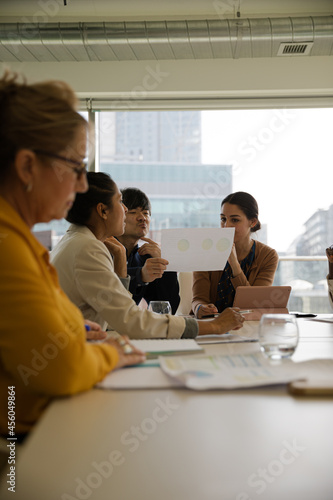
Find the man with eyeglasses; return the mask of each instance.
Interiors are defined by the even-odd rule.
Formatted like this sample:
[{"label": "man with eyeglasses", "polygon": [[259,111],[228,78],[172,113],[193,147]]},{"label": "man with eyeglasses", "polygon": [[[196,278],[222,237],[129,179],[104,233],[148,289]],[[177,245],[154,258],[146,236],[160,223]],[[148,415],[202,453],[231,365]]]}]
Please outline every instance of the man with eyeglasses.
[{"label": "man with eyeglasses", "polygon": [[[143,298],[148,303],[153,300],[166,300],[170,302],[172,312],[174,315],[180,302],[179,291],[179,285],[176,272],[165,272],[167,264],[166,260],[161,258],[161,250],[158,244],[146,236],[149,232],[151,212],[151,205],[149,200],[145,193],[138,189],[134,188],[127,188],[122,190],[123,202],[127,208],[125,233],[117,238],[126,249],[127,259],[127,272],[131,279],[129,289],[133,296],[133,298],[138,305]],[[139,240],[145,241],[143,245],[139,247]]]}]

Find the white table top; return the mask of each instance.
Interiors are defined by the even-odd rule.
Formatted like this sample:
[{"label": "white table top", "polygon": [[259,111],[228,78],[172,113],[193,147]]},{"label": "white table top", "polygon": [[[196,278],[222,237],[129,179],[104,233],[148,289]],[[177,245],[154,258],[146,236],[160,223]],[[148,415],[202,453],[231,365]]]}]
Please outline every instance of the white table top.
[{"label": "white table top", "polygon": [[[333,496],[333,399],[322,397],[293,397],[282,387],[229,391],[211,391],[200,393],[182,389],[125,391],[95,390],[74,397],[59,399],[51,405],[24,446],[17,464],[17,490],[14,496],[3,488],[0,493],[2,499],[28,500],[119,499],[171,500],[253,500],[259,498],[266,500],[330,500]],[[301,340],[294,360],[309,359],[313,357],[333,357],[333,324],[300,320]],[[207,352],[221,353],[254,352],[260,348],[257,343],[208,346]]]}]

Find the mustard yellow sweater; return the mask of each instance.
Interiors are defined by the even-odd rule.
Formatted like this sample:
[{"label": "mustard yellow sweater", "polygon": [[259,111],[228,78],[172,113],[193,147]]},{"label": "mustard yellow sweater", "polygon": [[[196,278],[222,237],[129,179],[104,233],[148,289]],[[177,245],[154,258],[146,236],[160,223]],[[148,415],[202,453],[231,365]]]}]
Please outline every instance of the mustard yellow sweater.
[{"label": "mustard yellow sweater", "polygon": [[83,316],[77,307],[73,305],[60,288],[56,271],[49,261],[48,251],[35,238],[18,213],[0,196],[0,386],[0,434],[7,434],[8,430],[7,405],[8,399],[8,387],[15,392],[15,433],[27,433],[36,422],[47,405],[54,397],[69,395],[90,389],[115,367],[118,361],[117,351],[108,344],[90,344],[86,342]]}]

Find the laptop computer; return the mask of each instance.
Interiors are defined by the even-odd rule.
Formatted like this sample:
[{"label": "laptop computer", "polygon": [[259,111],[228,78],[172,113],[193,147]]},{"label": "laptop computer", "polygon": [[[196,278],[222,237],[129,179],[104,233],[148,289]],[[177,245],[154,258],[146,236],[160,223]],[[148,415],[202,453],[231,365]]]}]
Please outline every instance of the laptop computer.
[{"label": "laptop computer", "polygon": [[242,309],[250,309],[254,311],[245,315],[246,320],[260,320],[262,314],[288,314],[289,312],[287,306],[291,290],[291,286],[239,286],[236,290],[233,306]]}]

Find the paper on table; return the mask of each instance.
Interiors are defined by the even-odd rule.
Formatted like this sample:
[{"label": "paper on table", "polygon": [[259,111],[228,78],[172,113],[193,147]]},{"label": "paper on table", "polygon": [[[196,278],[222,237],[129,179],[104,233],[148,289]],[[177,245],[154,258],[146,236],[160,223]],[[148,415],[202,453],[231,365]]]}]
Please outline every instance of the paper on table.
[{"label": "paper on table", "polygon": [[[285,384],[294,380],[307,379],[313,383],[326,384],[328,380],[332,385],[333,375],[333,359],[327,359],[313,360],[296,363],[289,360],[277,366],[271,366],[260,353],[251,355],[229,356],[202,356],[194,358],[159,358],[159,361],[147,361],[143,364],[114,371],[108,374],[96,387],[103,389],[161,389],[186,387],[201,390],[218,388],[227,389],[261,386],[276,384]],[[165,360],[172,360],[173,370],[168,365],[168,375],[162,371],[158,364],[164,364]],[[186,376],[190,377],[186,383],[184,377],[177,368],[184,359],[187,363],[182,365],[182,370],[190,369]],[[216,358],[225,358],[220,361],[216,363]]]},{"label": "paper on table", "polygon": [[186,229],[166,229],[161,231],[161,241],[162,257],[169,261],[167,271],[202,271],[223,270],[231,251],[234,237],[234,228],[188,228]]},{"label": "paper on table", "polygon": [[161,369],[158,361],[147,361],[141,365],[138,365],[134,367],[129,367],[114,371],[108,374],[101,382],[96,385],[97,388],[106,389],[162,389],[179,387],[183,387],[183,384],[176,380],[167,376]]},{"label": "paper on table", "polygon": [[187,387],[195,390],[220,389],[228,389],[284,384],[297,380],[323,377],[333,377],[333,360],[314,360],[298,363],[287,360],[278,365],[272,365],[260,352],[248,355],[218,356],[207,356],[180,358],[160,358],[160,364],[165,373],[182,383]]}]

